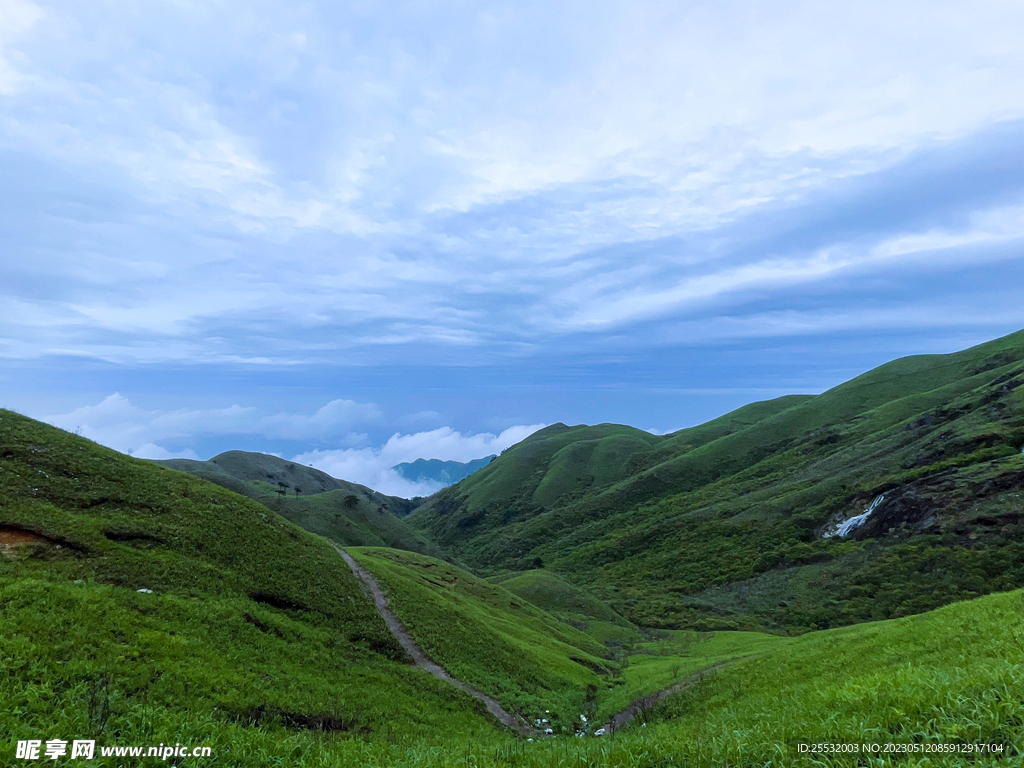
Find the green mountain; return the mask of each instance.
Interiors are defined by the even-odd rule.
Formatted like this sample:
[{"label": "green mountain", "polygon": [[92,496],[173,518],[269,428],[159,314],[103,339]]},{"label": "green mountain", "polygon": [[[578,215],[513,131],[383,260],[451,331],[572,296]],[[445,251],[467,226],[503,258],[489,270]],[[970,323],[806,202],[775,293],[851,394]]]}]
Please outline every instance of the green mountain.
[{"label": "green mountain", "polygon": [[338,490],[356,496],[397,515],[408,514],[414,505],[406,499],[385,495],[365,486],[335,478],[322,471],[271,455],[255,452],[232,450],[220,454],[207,461],[199,461],[184,459],[157,460],[157,463],[207,479],[244,495],[250,495],[256,492],[262,495],[312,495]]},{"label": "green mountain", "polygon": [[[96,739],[95,765],[111,768],[142,760],[100,753],[111,746],[177,744],[211,749],[210,758],[174,758],[180,768],[207,763],[233,768],[288,765],[303,768],[488,765],[504,768],[567,766],[806,766],[1019,764],[1024,747],[1024,590],[984,597],[915,616],[787,637],[753,632],[640,629],[629,624],[590,589],[578,587],[546,568],[502,575],[498,583],[432,557],[390,549],[353,549],[350,554],[376,577],[409,636],[457,677],[491,694],[538,729],[529,739],[499,726],[476,699],[414,666],[338,552],[320,537],[302,530],[259,503],[196,477],[117,453],[57,429],[0,409],[0,651],[5,673],[0,693],[0,731],[8,764],[16,764],[19,740]],[[807,743],[893,744],[895,751],[866,758],[866,753],[813,754],[802,750]],[[622,640],[594,636],[598,621],[633,634]],[[985,459],[1001,487],[1005,456]],[[985,754],[948,749],[983,745]],[[615,739],[597,736],[615,724]]]},{"label": "green mountain", "polygon": [[[0,690],[0,731],[12,765],[16,740],[85,738],[113,744],[200,743],[211,745],[218,765],[269,765],[271,755],[314,753],[327,740],[345,737],[332,751],[359,763],[364,754],[386,764],[404,754],[389,737],[394,732],[430,738],[431,731],[475,739],[495,729],[478,703],[408,664],[408,658],[335,550],[321,538],[306,532],[254,501],[194,477],[105,449],[89,441],[0,409],[0,655],[4,660],[4,684]],[[124,764],[111,758],[98,765]]]},{"label": "green mountain", "polygon": [[408,514],[415,506],[412,501],[383,494],[364,486],[334,478],[319,470],[262,453],[238,451],[228,451],[205,461],[178,459],[156,461],[161,465],[189,473],[255,500],[308,531],[322,535],[343,545],[362,546],[389,546],[441,557],[444,553],[422,533],[411,529],[400,517]]},{"label": "green mountain", "polygon": [[413,482],[426,482],[450,485],[464,479],[497,457],[493,455],[467,462],[447,461],[436,459],[418,459],[412,462],[404,462],[392,467],[404,478]]},{"label": "green mountain", "polygon": [[907,615],[986,593],[1024,585],[1024,529],[1020,496],[1024,474],[1024,331],[956,354],[920,356],[893,361],[818,396],[794,396],[750,405],[700,426],[659,437],[621,425],[551,426],[532,435],[462,482],[430,497],[407,519],[465,564],[491,575],[544,567],[589,590],[635,624],[671,628],[819,628]]}]

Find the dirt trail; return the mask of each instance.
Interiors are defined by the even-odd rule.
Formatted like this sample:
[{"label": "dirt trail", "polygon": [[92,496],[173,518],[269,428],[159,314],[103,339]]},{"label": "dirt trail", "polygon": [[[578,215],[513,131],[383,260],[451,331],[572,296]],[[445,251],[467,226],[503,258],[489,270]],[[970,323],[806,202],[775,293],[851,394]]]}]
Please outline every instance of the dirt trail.
[{"label": "dirt trail", "polygon": [[458,680],[444,668],[432,660],[413,639],[405,627],[388,605],[386,597],[375,577],[355,560],[350,554],[338,545],[333,545],[351,569],[366,594],[371,598],[390,631],[414,661],[416,666],[445,681],[459,688],[483,703],[487,709],[499,722],[523,735],[538,736],[537,732],[531,728],[521,719],[507,712],[496,700],[465,682]]},{"label": "dirt trail", "polygon": [[681,681],[671,686],[636,700],[623,710],[612,717],[603,727],[608,733],[612,733],[617,729],[630,722],[645,710],[650,708],[654,704],[663,699],[680,692],[697,682],[706,674],[716,669],[740,659],[730,659],[715,663],[691,674]]}]

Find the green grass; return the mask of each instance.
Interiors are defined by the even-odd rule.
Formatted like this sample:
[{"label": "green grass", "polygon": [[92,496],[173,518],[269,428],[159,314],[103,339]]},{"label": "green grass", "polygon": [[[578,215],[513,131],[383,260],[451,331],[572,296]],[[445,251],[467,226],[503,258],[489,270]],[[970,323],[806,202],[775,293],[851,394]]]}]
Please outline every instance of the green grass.
[{"label": "green grass", "polygon": [[622,673],[623,685],[608,690],[601,698],[596,720],[603,723],[638,699],[679,683],[692,674],[720,663],[764,653],[792,640],[756,632],[723,632],[701,633],[690,631],[662,631],[657,634],[659,639],[639,644],[633,648]]},{"label": "green grass", "polygon": [[[923,615],[812,634],[793,640],[780,641],[764,655],[725,667],[690,693],[665,702],[651,715],[656,727],[645,729],[666,754],[674,751],[692,765],[722,764],[726,761],[763,765],[810,765],[812,760],[799,757],[795,746],[801,742],[1001,743],[1012,753],[1006,764],[1016,764],[1024,755],[1024,595],[1019,591],[948,606]],[[941,757],[928,763],[906,758],[906,764],[954,764]],[[855,758],[833,760],[832,765],[857,765]]]},{"label": "green grass", "polygon": [[556,723],[569,723],[581,712],[593,711],[597,691],[605,688],[617,665],[604,657],[608,650],[589,636],[560,621],[498,585],[494,585],[455,566],[433,558],[389,549],[355,548],[348,551],[376,577],[388,596],[389,604],[424,650],[459,679],[464,679],[531,721],[544,716]]},{"label": "green grass", "polygon": [[607,603],[555,573],[543,568],[491,578],[494,582],[561,620],[568,623],[609,647],[628,646],[638,641],[641,637],[637,628],[611,608]]},{"label": "green grass", "polygon": [[383,546],[412,551],[441,558],[445,554],[423,534],[413,529],[385,507],[366,498],[358,497],[339,489],[310,496],[286,497],[265,496],[261,500],[265,505],[302,528],[335,541],[344,546]]},{"label": "green grass", "polygon": [[[194,477],[130,458],[8,411],[0,411],[0,650],[5,680],[0,696],[0,743],[13,744],[17,739],[99,734],[113,743],[188,741],[215,744],[219,765],[254,765],[244,754],[271,754],[283,766],[312,744],[343,742],[361,755],[370,743],[383,755],[413,737],[424,743],[441,743],[452,734],[475,736],[494,732],[493,722],[473,699],[413,668],[333,547],[254,502]],[[337,732],[316,733],[317,723],[336,723]]]},{"label": "green grass", "polygon": [[[469,697],[415,669],[397,664],[339,635],[334,627],[238,598],[197,599],[170,594],[146,594],[90,581],[82,583],[20,575],[0,577],[0,650],[5,670],[0,736],[3,745],[30,738],[94,738],[108,744],[210,743],[220,765],[253,765],[257,744],[281,761],[319,742],[333,743],[342,754],[348,741],[363,744],[401,742],[413,735],[429,743],[431,732],[457,733],[464,739],[487,737],[494,729]],[[332,722],[336,732],[319,733],[317,723]]]}]

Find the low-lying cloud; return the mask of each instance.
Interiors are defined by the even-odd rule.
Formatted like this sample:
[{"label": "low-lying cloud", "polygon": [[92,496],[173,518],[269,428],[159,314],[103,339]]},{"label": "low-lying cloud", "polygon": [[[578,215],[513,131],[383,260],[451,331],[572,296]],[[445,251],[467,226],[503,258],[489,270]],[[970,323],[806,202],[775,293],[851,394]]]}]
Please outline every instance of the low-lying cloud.
[{"label": "low-lying cloud", "polygon": [[316,450],[296,455],[293,461],[311,465],[333,476],[366,485],[382,492],[407,498],[428,495],[442,488],[444,484],[423,482],[415,483],[405,479],[392,469],[395,465],[421,458],[432,458],[465,462],[500,452],[524,439],[545,424],[511,426],[497,435],[491,433],[463,434],[447,426],[434,430],[405,435],[396,433],[378,448]]},{"label": "low-lying cloud", "polygon": [[336,447],[311,449],[293,456],[290,460],[313,466],[341,479],[366,485],[384,493],[405,497],[429,495],[444,486],[436,483],[413,483],[400,476],[392,467],[421,458],[449,460],[464,462],[501,452],[546,425],[542,424],[511,426],[498,434],[488,433],[464,434],[448,426],[409,434],[395,433],[379,447],[367,446],[368,435],[353,430],[356,425],[382,422],[384,414],[375,404],[336,399],[312,413],[261,413],[258,408],[235,405],[220,409],[147,410],[132,404],[128,398],[116,392],[95,405],[83,406],[65,414],[46,417],[46,421],[119,451],[146,459],[201,458],[191,446],[201,439],[236,436],[263,437],[269,442],[262,452],[285,455],[273,441],[325,443]]}]

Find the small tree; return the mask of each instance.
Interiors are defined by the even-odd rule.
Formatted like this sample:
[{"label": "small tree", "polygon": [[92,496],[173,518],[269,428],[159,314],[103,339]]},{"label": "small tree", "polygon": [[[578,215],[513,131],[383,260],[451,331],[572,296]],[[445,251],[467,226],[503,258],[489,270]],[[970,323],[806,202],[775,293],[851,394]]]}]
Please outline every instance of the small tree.
[{"label": "small tree", "polygon": [[348,494],[344,499],[344,507],[350,510],[354,510],[358,505],[358,497],[353,494]]}]

